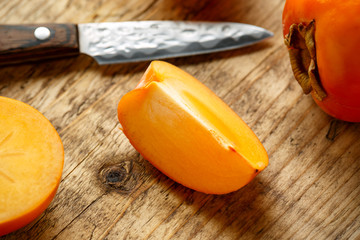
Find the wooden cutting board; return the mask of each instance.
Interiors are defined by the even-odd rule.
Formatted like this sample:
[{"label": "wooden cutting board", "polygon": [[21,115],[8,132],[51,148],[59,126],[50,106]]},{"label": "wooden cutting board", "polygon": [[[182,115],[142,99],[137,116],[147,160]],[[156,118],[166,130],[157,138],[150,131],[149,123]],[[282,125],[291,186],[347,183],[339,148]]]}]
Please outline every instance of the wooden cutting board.
[{"label": "wooden cutting board", "polygon": [[140,20],[198,20],[243,22],[267,28],[276,35],[271,39],[256,45],[238,50],[167,60],[198,78],[234,109],[254,131],[267,149],[270,159],[270,165],[248,185],[236,192],[220,196],[203,194],[186,188],[169,179],[153,167],[134,150],[120,130],[116,114],[117,103],[124,94],[134,88],[150,62],[104,66],[99,66],[90,58],[85,56],[33,64],[25,64],[0,68],[0,95],[24,101],[41,111],[53,124],[59,132],[65,148],[65,163],[62,180],[56,196],[48,209],[35,222],[1,239],[306,239],[357,239],[360,235],[360,124],[352,124],[334,120],[319,109],[309,95],[305,97],[293,77],[282,38],[281,17],[284,0],[228,0],[224,1],[216,0],[115,0],[111,1],[93,0],[17,0],[9,1],[1,0],[0,5],[1,24],[58,22],[73,23]]}]

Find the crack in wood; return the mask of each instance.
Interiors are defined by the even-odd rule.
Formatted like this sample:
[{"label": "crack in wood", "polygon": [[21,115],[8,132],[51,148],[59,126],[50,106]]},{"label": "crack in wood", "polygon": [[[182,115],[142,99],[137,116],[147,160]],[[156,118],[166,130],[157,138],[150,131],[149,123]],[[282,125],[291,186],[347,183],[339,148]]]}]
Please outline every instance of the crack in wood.
[{"label": "crack in wood", "polygon": [[[79,218],[80,218],[83,213],[85,212],[93,205],[99,200],[107,194],[105,192],[97,197],[87,206],[78,214],[60,231],[52,238],[52,240],[57,239],[62,233],[63,232],[70,226]],[[95,225],[92,223],[91,223],[91,224]],[[95,229],[92,230],[95,231]]]}]

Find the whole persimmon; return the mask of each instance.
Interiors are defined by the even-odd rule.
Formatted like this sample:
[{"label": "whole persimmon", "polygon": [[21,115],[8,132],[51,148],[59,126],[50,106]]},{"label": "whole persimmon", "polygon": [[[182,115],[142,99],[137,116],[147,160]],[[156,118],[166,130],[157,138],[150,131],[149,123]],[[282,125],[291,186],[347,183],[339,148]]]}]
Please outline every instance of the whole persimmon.
[{"label": "whole persimmon", "polygon": [[337,0],[287,0],[284,7],[283,14],[283,31],[285,42],[289,51],[290,60],[294,75],[297,80],[306,94],[310,93],[318,105],[328,114],[338,119],[351,122],[360,122],[360,16],[360,0],[349,0],[345,1]]}]

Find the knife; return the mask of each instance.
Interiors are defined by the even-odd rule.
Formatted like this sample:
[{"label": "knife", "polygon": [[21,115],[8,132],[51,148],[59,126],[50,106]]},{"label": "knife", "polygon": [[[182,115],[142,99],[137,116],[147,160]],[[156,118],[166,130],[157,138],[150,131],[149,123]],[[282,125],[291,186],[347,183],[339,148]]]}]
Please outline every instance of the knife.
[{"label": "knife", "polygon": [[94,58],[99,65],[142,61],[209,53],[239,48],[257,43],[274,35],[269,31],[259,27],[247,24],[227,22],[202,22],[180,21],[131,21],[127,22],[114,22],[71,24],[37,24],[15,25],[0,25],[0,65],[4,65],[18,63],[85,54]]}]

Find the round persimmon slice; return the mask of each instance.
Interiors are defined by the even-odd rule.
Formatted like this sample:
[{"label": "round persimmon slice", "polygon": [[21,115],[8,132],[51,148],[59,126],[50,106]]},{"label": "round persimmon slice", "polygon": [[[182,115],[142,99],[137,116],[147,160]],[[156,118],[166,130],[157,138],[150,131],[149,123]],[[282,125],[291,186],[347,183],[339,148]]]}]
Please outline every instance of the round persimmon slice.
[{"label": "round persimmon slice", "polygon": [[38,217],[49,205],[54,197],[60,182],[61,178],[64,160],[64,152],[61,140],[56,130],[53,126],[38,110],[20,101],[4,97],[0,97],[0,236],[7,234],[20,228],[28,224]]}]

